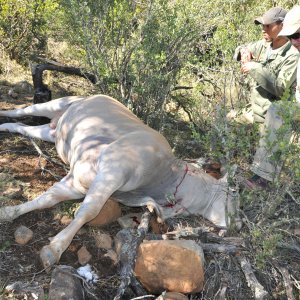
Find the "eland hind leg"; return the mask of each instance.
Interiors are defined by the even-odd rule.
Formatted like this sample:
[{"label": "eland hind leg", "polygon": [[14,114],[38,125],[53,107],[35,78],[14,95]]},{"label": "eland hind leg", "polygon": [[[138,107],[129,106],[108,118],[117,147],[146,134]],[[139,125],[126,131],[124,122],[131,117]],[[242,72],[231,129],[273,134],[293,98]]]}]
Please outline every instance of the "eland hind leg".
[{"label": "eland hind leg", "polygon": [[28,126],[24,124],[18,123],[5,123],[0,125],[0,132],[8,131],[9,132],[22,134],[22,135],[35,138],[54,143],[55,141],[55,128],[59,118],[64,112],[73,102],[83,100],[85,97],[74,96],[69,97],[65,97],[50,101],[45,103],[37,104],[22,108],[12,110],[0,111],[0,116],[7,117],[14,117],[35,116],[46,117],[53,120],[48,124],[37,126]]},{"label": "eland hind leg", "polygon": [[[71,223],[51,240],[50,244],[43,247],[40,253],[41,260],[46,270],[53,265],[58,262],[63,252],[67,249],[75,235],[83,225],[95,218],[99,213],[106,202],[113,193],[126,184],[128,177],[129,179],[131,170],[127,170],[127,168],[122,168],[122,163],[118,160],[108,159],[107,157],[102,160],[99,167],[99,171],[91,181],[88,191],[75,216]],[[80,183],[81,180],[85,180],[84,178],[90,176],[84,173],[75,172],[75,182]],[[72,170],[76,171],[76,167]]]},{"label": "eland hind leg", "polygon": [[[20,216],[24,214],[38,209],[42,209],[49,208],[63,201],[80,199],[84,197],[84,194],[75,189],[73,183],[73,178],[69,175],[68,175],[59,182],[55,184],[47,191],[40,196],[33,200],[19,205],[13,206],[8,206],[0,208],[0,222],[11,221]],[[44,250],[40,252],[40,257],[44,266],[52,265],[58,261],[60,257],[61,253],[50,253]]]},{"label": "eland hind leg", "polygon": [[73,102],[78,101],[85,99],[85,97],[77,96],[68,96],[70,97],[65,97],[49,101],[44,103],[36,104],[24,108],[20,108],[12,110],[4,110],[0,111],[0,117],[10,117],[15,118],[27,116],[33,116],[46,117],[50,119],[55,118],[58,113],[60,114],[68,108]]},{"label": "eland hind leg", "polygon": [[44,193],[33,200],[14,206],[10,206],[0,207],[0,222],[10,222],[22,215],[35,210],[39,210],[49,208],[63,201],[70,200],[80,199],[84,197],[84,194],[75,189],[73,184],[73,180],[71,176],[67,174],[60,182],[56,183]]}]

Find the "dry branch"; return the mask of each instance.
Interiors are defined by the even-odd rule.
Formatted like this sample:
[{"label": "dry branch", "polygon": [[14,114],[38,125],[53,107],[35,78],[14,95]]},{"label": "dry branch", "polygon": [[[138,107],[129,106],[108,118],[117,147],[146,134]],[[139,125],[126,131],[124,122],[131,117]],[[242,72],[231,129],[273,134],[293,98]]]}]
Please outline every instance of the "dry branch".
[{"label": "dry branch", "polygon": [[221,253],[235,254],[239,252],[240,250],[237,246],[233,245],[223,245],[208,243],[204,243],[198,242],[202,248],[204,252],[208,252]]},{"label": "dry branch", "polygon": [[238,259],[241,266],[241,268],[245,276],[248,285],[254,294],[254,298],[257,300],[262,300],[269,299],[269,295],[267,291],[265,291],[264,287],[260,284],[255,276],[250,263],[249,262],[244,256],[238,256]]},{"label": "dry branch", "polygon": [[178,239],[181,237],[192,237],[200,239],[202,243],[215,243],[232,246],[243,248],[245,247],[245,242],[243,238],[237,237],[222,237],[214,233],[209,231],[210,230],[205,227],[199,227],[195,228],[189,227],[179,227],[175,230],[164,234],[162,236],[163,239]]},{"label": "dry branch", "polygon": [[124,229],[120,231],[117,235],[117,240],[121,243],[120,256],[120,260],[122,267],[120,275],[121,282],[119,286],[118,290],[113,300],[120,300],[125,292],[125,291],[130,284],[133,284],[135,289],[137,293],[141,293],[145,294],[145,292],[139,284],[137,280],[133,279],[133,271],[135,263],[136,258],[137,250],[140,244],[144,239],[149,227],[149,223],[151,215],[150,211],[146,211],[142,216],[140,224],[137,229]]},{"label": "dry branch", "polygon": [[285,267],[281,266],[278,263],[274,262],[273,263],[277,270],[281,273],[281,274],[283,278],[285,288],[287,297],[290,300],[295,300],[295,297],[293,293],[293,284],[291,280],[290,275],[288,271]]},{"label": "dry branch", "polygon": [[219,291],[218,292],[215,297],[216,300],[226,300],[226,294],[227,288],[228,288],[226,284],[223,284]]},{"label": "dry branch", "polygon": [[43,71],[48,70],[62,72],[67,74],[80,76],[85,78],[95,84],[96,82],[96,77],[92,74],[86,72],[79,68],[65,66],[56,62],[48,60],[46,64],[33,64],[31,69],[34,88],[34,98],[33,100],[34,104],[39,103],[43,103],[51,100],[51,92],[48,88],[43,82]]},{"label": "dry branch", "polygon": [[[29,138],[30,141],[41,158],[42,157],[48,161],[54,164],[58,165],[63,168],[66,172],[68,171],[65,165],[58,161],[49,157],[50,156],[45,155],[39,147],[32,138]],[[44,168],[40,163],[39,165],[43,172],[44,171],[45,171],[51,174],[55,179],[60,180],[61,180],[61,176],[59,176],[55,174],[49,170]]]}]

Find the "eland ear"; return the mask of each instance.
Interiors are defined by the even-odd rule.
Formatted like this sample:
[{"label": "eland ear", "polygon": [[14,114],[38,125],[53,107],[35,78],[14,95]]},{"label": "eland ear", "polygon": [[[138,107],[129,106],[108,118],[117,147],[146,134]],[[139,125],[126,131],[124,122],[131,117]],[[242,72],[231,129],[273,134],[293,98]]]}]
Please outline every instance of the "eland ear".
[{"label": "eland ear", "polygon": [[219,179],[219,181],[226,183],[228,182],[228,180],[229,172],[226,172],[224,176]]},{"label": "eland ear", "polygon": [[218,180],[222,180],[220,181],[227,183],[230,175],[230,179],[232,179],[235,175],[237,171],[238,166],[234,164],[235,165],[227,166],[227,169],[226,167],[222,167],[221,174],[225,174]]}]

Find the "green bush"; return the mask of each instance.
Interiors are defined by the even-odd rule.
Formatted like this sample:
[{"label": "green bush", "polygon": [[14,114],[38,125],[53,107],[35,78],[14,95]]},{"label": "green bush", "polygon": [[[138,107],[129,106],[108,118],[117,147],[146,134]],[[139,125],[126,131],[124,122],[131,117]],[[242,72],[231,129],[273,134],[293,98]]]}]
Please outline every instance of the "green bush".
[{"label": "green bush", "polygon": [[0,21],[0,42],[2,46],[11,58],[23,63],[37,54],[41,54],[46,49],[48,28],[49,22],[52,18],[54,12],[57,8],[57,1],[47,0],[1,0]]}]

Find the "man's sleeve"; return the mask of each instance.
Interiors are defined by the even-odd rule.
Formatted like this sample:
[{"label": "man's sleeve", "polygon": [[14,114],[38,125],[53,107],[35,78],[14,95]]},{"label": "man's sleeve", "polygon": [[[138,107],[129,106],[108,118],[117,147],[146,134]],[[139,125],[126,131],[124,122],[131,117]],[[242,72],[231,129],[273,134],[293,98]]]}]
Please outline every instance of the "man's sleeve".
[{"label": "man's sleeve", "polygon": [[292,54],[284,62],[280,69],[278,76],[277,76],[260,63],[253,63],[253,66],[248,74],[256,81],[256,83],[260,86],[266,90],[277,98],[281,97],[286,89],[290,88],[290,86],[296,81],[297,63],[300,56]]}]

